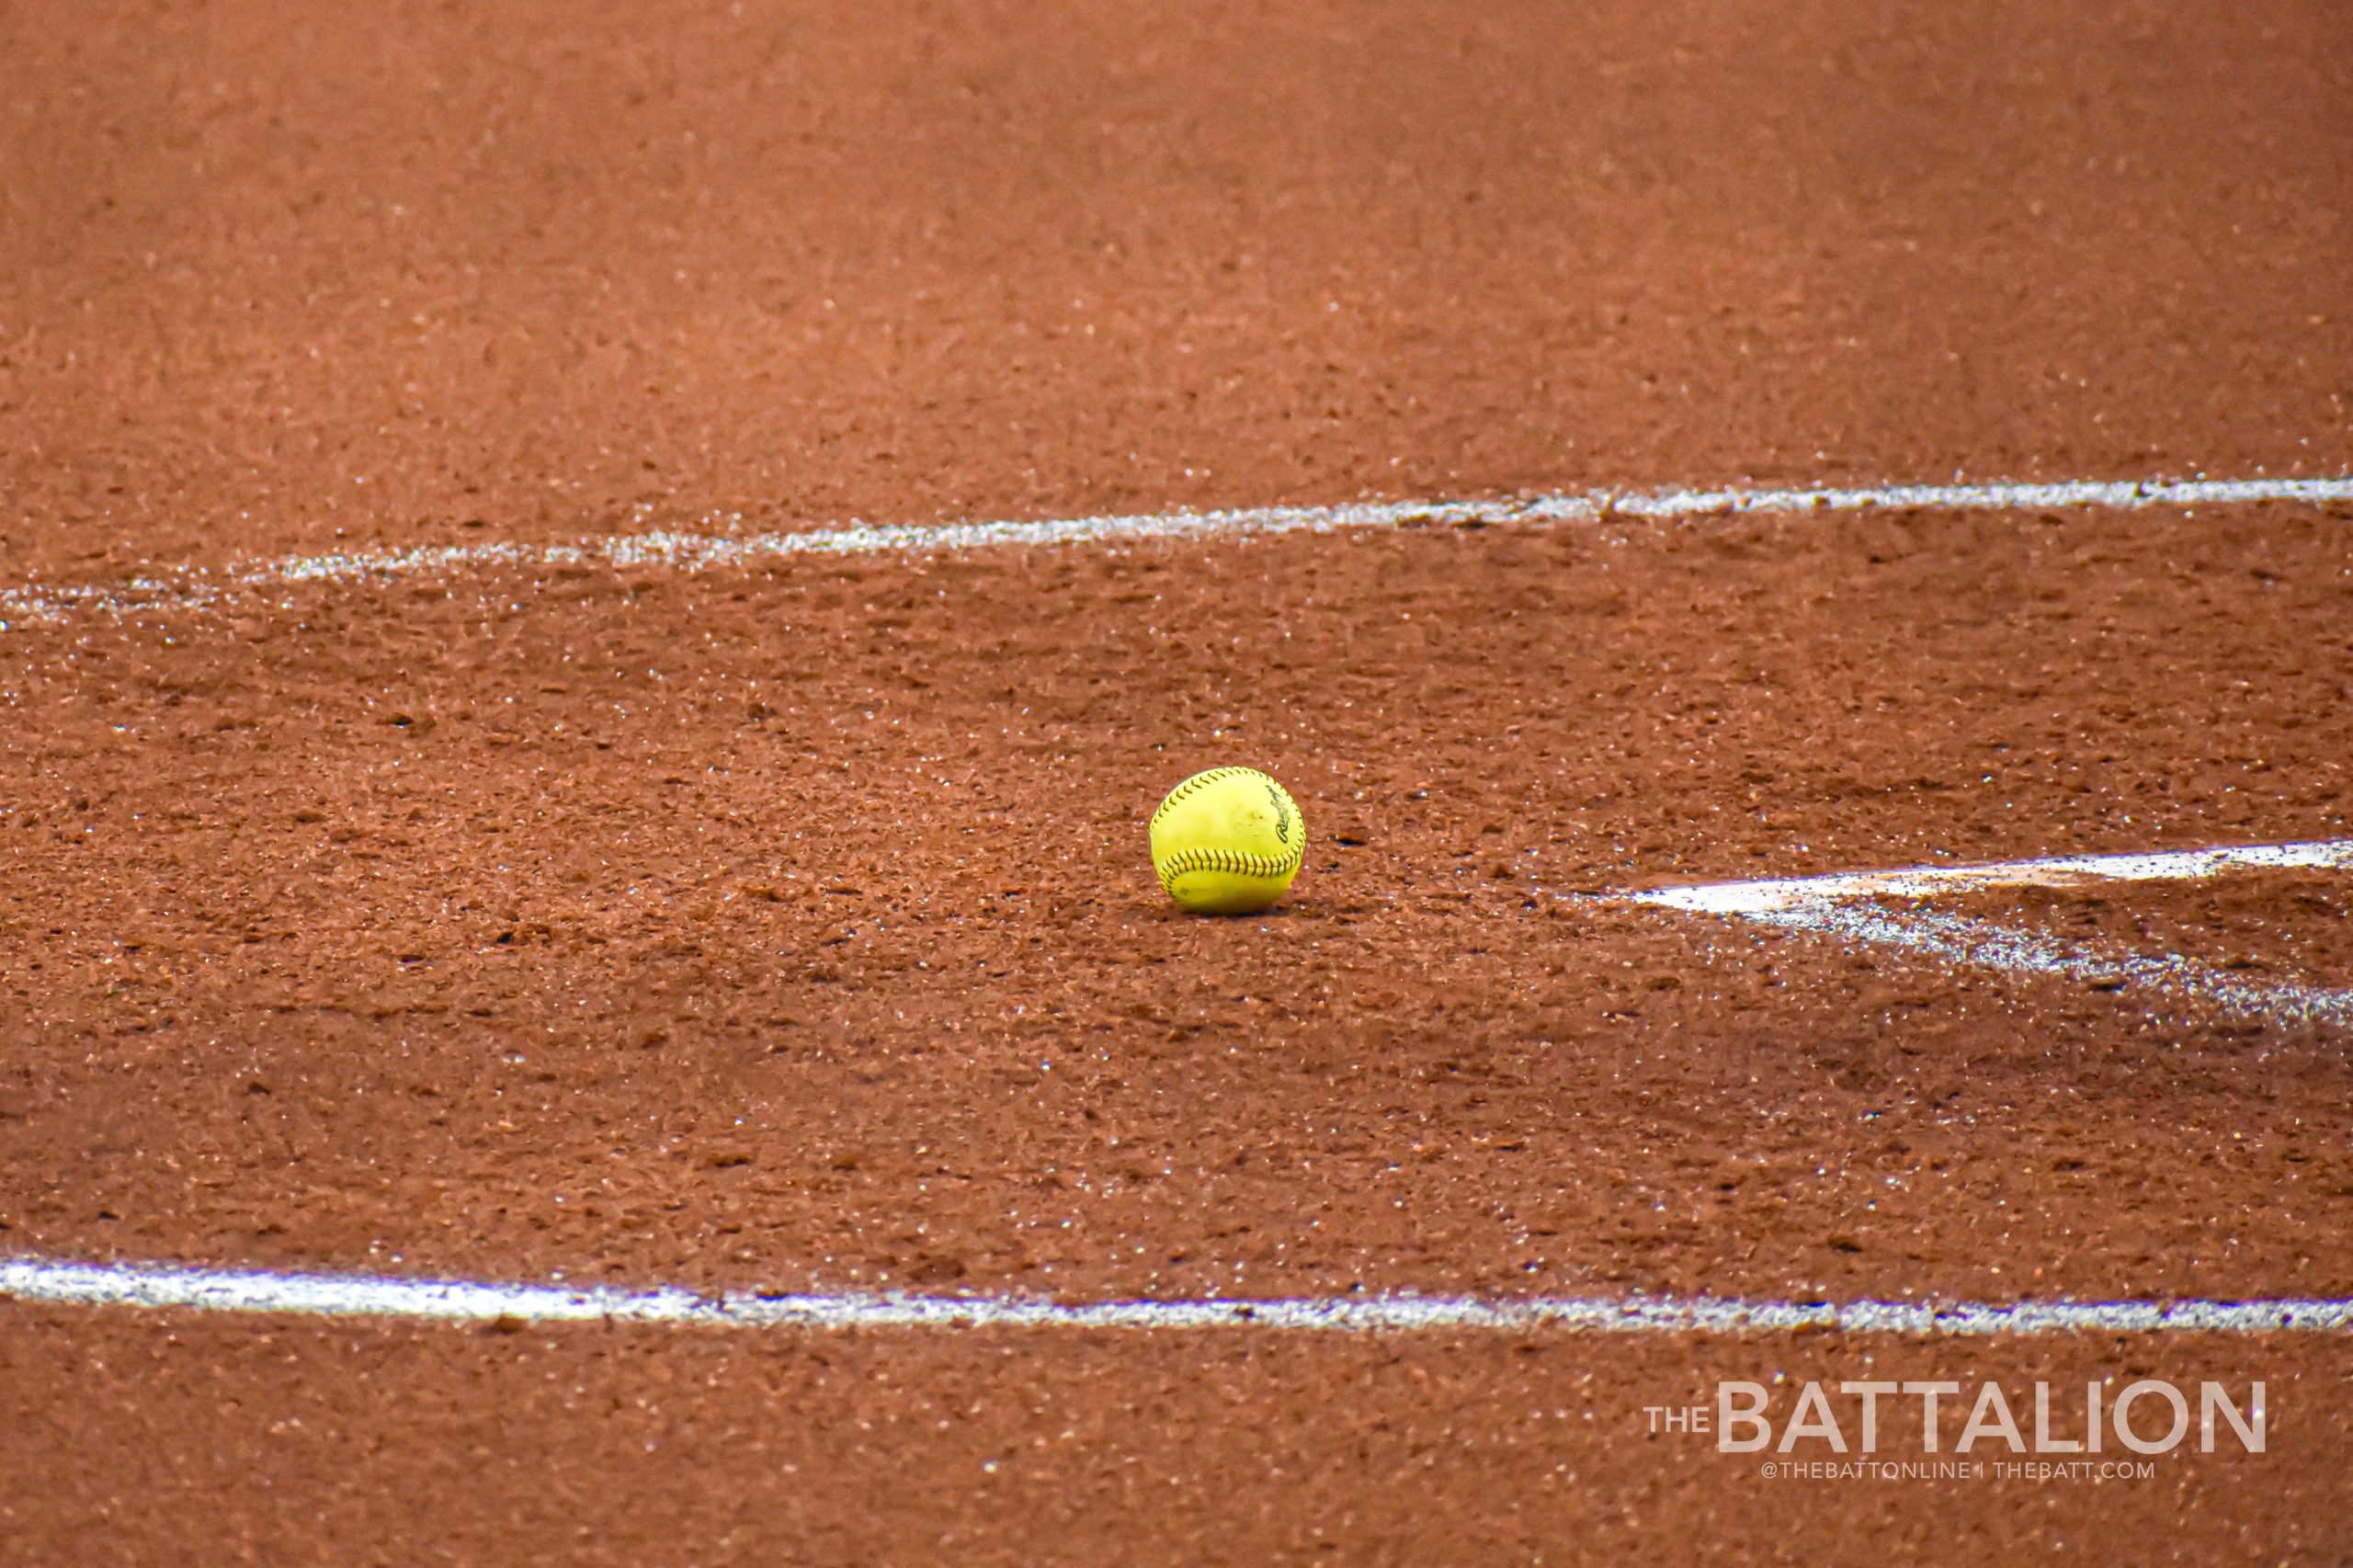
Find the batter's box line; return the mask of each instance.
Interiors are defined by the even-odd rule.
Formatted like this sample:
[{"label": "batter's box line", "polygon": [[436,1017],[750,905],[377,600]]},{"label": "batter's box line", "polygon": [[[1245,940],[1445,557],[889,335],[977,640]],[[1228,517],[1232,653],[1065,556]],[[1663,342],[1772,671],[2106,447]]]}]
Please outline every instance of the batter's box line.
[{"label": "batter's box line", "polygon": [[2074,857],[1666,888],[1626,895],[1639,904],[1743,920],[1779,929],[1830,935],[1851,943],[1902,950],[1949,964],[2001,971],[2054,976],[2105,989],[2147,988],[2235,1014],[2282,1021],[2353,1027],[2353,991],[2261,979],[2177,954],[2149,954],[2120,950],[1927,908],[1889,907],[1892,900],[1925,904],[1938,897],[2004,887],[2072,888],[2112,882],[2198,881],[2241,869],[2353,869],[2353,840],[2334,840],[2157,853]]},{"label": "batter's box line", "polygon": [[1011,546],[1056,547],[1428,526],[1597,523],[1612,517],[1666,521],[1730,516],[1779,516],[1892,512],[1991,512],[2093,507],[2131,510],[2282,502],[2318,505],[2353,501],[2353,476],[2261,477],[2229,479],[1954,483],[1807,487],[1732,486],[1629,490],[1598,488],[1531,496],[1449,501],[1363,501],[1320,506],[1279,506],[1208,511],[1184,509],[1051,519],[880,525],[860,520],[764,532],[741,532],[742,514],[716,512],[700,520],[704,531],[651,529],[539,544],[495,540],[371,549],[238,561],[217,568],[188,565],[114,583],[26,583],[0,589],[0,627],[64,619],[77,611],[110,615],[218,609],[269,601],[303,584],[386,581],[418,575],[600,571],[681,573],[762,566],[801,557],[952,553]]}]

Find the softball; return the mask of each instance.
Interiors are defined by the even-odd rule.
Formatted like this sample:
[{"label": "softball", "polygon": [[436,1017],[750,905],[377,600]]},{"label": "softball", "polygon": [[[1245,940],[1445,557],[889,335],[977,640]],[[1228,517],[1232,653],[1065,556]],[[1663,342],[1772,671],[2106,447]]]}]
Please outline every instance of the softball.
[{"label": "softball", "polygon": [[1151,855],[1161,885],[1182,908],[1199,915],[1250,914],[1268,908],[1287,890],[1301,867],[1306,838],[1303,820],[1290,795],[1270,777],[1255,769],[1230,766],[1199,772],[1175,786],[1152,815],[1149,826]]}]

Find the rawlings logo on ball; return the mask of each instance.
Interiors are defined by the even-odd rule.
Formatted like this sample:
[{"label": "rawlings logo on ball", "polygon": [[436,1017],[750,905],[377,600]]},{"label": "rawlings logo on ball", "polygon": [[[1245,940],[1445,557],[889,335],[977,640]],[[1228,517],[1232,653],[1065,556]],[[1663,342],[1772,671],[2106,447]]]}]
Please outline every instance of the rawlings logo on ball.
[{"label": "rawlings logo on ball", "polygon": [[1290,845],[1292,816],[1292,803],[1280,787],[1269,778],[1266,782],[1266,790],[1276,811],[1275,832],[1278,839],[1286,846]]},{"label": "rawlings logo on ball", "polygon": [[1195,774],[1174,788],[1154,813],[1149,827],[1152,858],[1162,886],[1181,907],[1198,914],[1250,914],[1268,908],[1287,890],[1300,868],[1307,837],[1296,804],[1278,782],[1256,769],[1225,767]]}]

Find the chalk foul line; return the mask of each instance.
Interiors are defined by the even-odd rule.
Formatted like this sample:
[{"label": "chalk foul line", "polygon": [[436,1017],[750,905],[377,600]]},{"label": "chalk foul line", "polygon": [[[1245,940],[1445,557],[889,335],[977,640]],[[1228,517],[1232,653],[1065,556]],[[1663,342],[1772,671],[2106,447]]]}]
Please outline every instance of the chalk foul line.
[{"label": "chalk foul line", "polygon": [[2353,1332],[2353,1300],[2302,1299],[1986,1302],[1849,1301],[1792,1302],[1705,1297],[1445,1297],[1405,1294],[1243,1299],[1138,1300],[1074,1302],[1011,1294],[702,1293],[675,1287],[639,1290],[337,1274],[196,1268],[171,1265],[87,1263],[22,1257],[0,1260],[0,1294],[19,1301],[75,1306],[471,1324],[605,1323],[709,1329],[1103,1330],[1139,1332],[1226,1330],[1380,1334],[1438,1331],[1740,1336],[1804,1331],[1906,1336],[2046,1336],[2083,1333],[2253,1334]]},{"label": "chalk foul line", "polygon": [[[847,524],[756,533],[654,530],[537,545],[500,541],[369,550],[251,560],[216,569],[185,568],[108,584],[24,584],[0,590],[0,631],[14,623],[61,619],[78,610],[109,614],[215,608],[307,584],[498,571],[655,570],[680,573],[756,566],[805,556],[954,552],[1001,546],[1048,546],[1404,527],[1597,522],[1611,517],[1662,520],[1719,516],[1776,516],[1887,511],[1995,511],[2097,506],[2119,509],[2172,508],[2276,501],[2313,504],[2353,501],[2353,476],[2221,480],[1962,483],[1795,488],[1738,486],[1627,491],[1595,489],[1520,499],[1378,502],[1195,512],[1183,510],[1056,519],[916,525]],[[734,516],[714,516],[707,527],[740,522]]]},{"label": "chalk foul line", "polygon": [[2057,976],[2104,988],[2148,987],[2234,1013],[2287,1021],[2353,1027],[2353,991],[2268,980],[2178,955],[2115,951],[2022,928],[1925,908],[1890,908],[1887,900],[1923,903],[1943,895],[2005,887],[2077,888],[2109,882],[2200,881],[2232,872],[2286,869],[2353,869],[2353,839],[2154,853],[2072,857],[1658,889],[1629,895],[1635,903],[1748,920],[1776,928],[1827,935],[1858,944],[1889,948],[1968,967]]}]

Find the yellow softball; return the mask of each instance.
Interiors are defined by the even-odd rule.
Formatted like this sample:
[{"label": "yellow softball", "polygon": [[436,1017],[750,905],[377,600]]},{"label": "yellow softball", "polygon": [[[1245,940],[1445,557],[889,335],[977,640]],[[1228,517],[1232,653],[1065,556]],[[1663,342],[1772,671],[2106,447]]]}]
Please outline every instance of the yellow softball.
[{"label": "yellow softball", "polygon": [[1269,776],[1250,767],[1228,767],[1199,772],[1173,788],[1153,814],[1148,829],[1153,862],[1162,886],[1181,907],[1198,914],[1250,914],[1268,908],[1287,890],[1301,867],[1306,838],[1303,820],[1290,795]]}]

